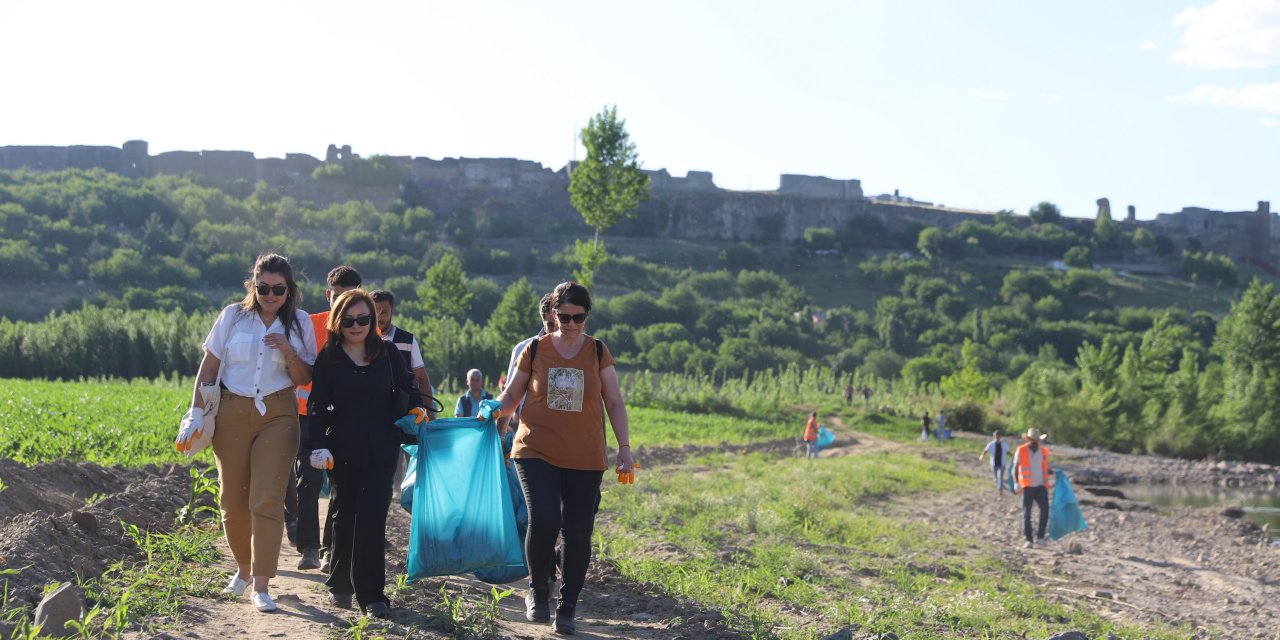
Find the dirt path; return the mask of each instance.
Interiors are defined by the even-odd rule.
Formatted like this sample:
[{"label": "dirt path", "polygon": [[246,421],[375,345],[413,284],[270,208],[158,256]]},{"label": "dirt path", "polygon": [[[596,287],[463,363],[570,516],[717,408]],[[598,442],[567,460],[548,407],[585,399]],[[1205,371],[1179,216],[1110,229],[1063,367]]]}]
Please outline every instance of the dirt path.
[{"label": "dirt path", "polygon": [[[989,481],[988,467],[967,454],[946,452],[957,470],[986,480],[979,490],[898,503],[900,514],[943,531],[956,532],[991,544],[974,552],[995,550],[1011,566],[1020,566],[1051,599],[1080,603],[1106,618],[1123,622],[1186,624],[1205,635],[1220,634],[1233,638],[1280,638],[1280,546],[1268,544],[1265,532],[1252,523],[1223,515],[1222,507],[1158,509],[1113,495],[1095,496],[1090,485],[1074,484],[1089,528],[1032,550],[1022,549],[1020,500],[1007,492],[999,493]],[[1070,461],[1060,463],[1069,476],[1091,477],[1095,470],[1080,465],[1081,456],[1062,456]],[[1068,447],[1060,447],[1066,453],[1076,453]]]},{"label": "dirt path", "polygon": [[[194,639],[238,637],[263,638],[324,639],[340,635],[359,619],[357,610],[341,610],[328,603],[321,572],[293,570],[300,556],[284,542],[278,575],[272,582],[272,593],[280,610],[273,614],[261,614],[252,609],[247,599],[187,599],[181,619],[168,636]],[[720,615],[683,605],[665,596],[647,592],[599,563],[593,563],[579,608],[577,638],[664,640],[695,630],[699,638],[738,637],[724,629]],[[484,601],[493,586],[467,576],[426,579],[397,592],[393,583],[386,589],[393,602],[393,620],[370,623],[364,637],[452,638],[438,618],[442,613],[442,587],[451,598],[467,592],[475,602]],[[516,591],[496,604],[496,621],[491,631],[494,637],[526,639],[552,637],[549,625],[529,623],[524,619],[524,579],[497,587],[499,591],[513,587]],[[405,571],[405,557],[410,525],[409,515],[395,506],[388,520],[388,537],[394,548],[388,555],[387,574],[390,580]],[[468,615],[462,614],[462,624],[455,627],[465,635],[482,633],[486,615]],[[224,542],[221,546],[228,575],[234,569]],[[321,514],[327,507],[327,501],[322,501]],[[155,637],[148,633],[136,637]]]}]

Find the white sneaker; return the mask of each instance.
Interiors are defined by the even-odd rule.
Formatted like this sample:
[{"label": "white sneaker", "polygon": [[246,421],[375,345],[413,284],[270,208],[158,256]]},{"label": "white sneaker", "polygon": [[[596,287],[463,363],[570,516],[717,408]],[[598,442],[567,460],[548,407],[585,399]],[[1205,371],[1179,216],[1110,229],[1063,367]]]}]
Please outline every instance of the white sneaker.
[{"label": "white sneaker", "polygon": [[248,582],[239,578],[238,575],[233,575],[225,588],[220,592],[223,594],[238,596],[242,596],[248,586]]},{"label": "white sneaker", "polygon": [[277,607],[274,601],[268,593],[254,591],[251,596],[251,601],[254,607],[260,612],[266,613],[276,611]]},{"label": "white sneaker", "polygon": [[1023,547],[1027,549],[1030,549],[1034,547],[1034,545],[1032,541],[1029,540],[1024,543]]}]

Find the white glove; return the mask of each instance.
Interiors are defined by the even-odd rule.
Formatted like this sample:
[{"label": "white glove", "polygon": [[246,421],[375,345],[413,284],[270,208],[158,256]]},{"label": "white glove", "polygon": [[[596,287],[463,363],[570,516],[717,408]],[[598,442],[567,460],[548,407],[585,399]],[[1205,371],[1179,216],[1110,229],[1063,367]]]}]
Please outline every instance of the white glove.
[{"label": "white glove", "polygon": [[332,470],[334,467],[334,459],[329,449],[316,449],[311,453],[310,460],[310,464],[313,468],[323,470]]},{"label": "white glove", "polygon": [[184,417],[180,424],[179,432],[174,442],[175,450],[181,452],[188,451],[191,447],[192,443],[202,435],[204,428],[203,419],[204,413],[202,409],[192,407]]}]

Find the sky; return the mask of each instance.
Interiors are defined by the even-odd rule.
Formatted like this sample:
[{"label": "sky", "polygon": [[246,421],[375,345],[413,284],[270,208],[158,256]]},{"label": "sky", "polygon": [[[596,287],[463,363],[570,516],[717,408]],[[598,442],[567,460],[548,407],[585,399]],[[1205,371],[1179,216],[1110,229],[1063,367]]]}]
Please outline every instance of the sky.
[{"label": "sky", "polygon": [[355,153],[447,157],[517,157],[555,169],[584,154],[575,133],[606,105],[616,105],[646,169],[710,171],[723,189],[773,190],[784,173],[861,180],[865,194],[893,193],[962,209],[1026,211],[1042,200],[1056,203],[1068,216],[1093,217],[1098,197],[1108,197],[1117,216],[1132,204],[1143,219],[1189,206],[1252,211],[1262,199],[1280,211],[1280,0],[1080,0],[1054,3],[1013,0],[756,1],[537,2],[519,1],[119,1],[4,0],[0,5],[0,146],[150,143],[150,151],[236,149],[271,158],[301,152],[322,158],[329,143],[351,145]]}]

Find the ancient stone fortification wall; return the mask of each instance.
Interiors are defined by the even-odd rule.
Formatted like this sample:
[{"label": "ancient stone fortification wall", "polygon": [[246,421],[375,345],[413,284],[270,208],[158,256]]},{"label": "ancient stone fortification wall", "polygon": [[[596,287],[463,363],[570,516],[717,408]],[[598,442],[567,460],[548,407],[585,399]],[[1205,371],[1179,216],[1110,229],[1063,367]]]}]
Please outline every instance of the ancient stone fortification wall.
[{"label": "ancient stone fortification wall", "polygon": [[[135,178],[161,174],[193,174],[220,183],[264,181],[287,195],[324,205],[359,198],[382,206],[400,197],[405,186],[414,190],[426,205],[442,214],[463,210],[528,226],[579,228],[583,223],[567,197],[570,165],[555,171],[535,162],[511,158],[390,158],[407,172],[410,184],[399,187],[361,187],[312,181],[313,170],[327,163],[352,163],[358,157],[349,146],[329,145],[324,161],[305,154],[287,154],[285,158],[258,158],[246,151],[172,151],[149,156],[147,142],[134,139],[120,148],[101,146],[0,146],[0,170],[14,170],[25,167],[40,171],[99,168]],[[857,215],[876,215],[894,229],[911,220],[945,228],[969,219],[987,219],[990,214],[938,207],[893,195],[867,199],[858,180],[839,180],[816,176],[782,174],[777,191],[747,192],[720,189],[709,172],[691,171],[682,178],[661,169],[651,171],[651,200],[640,207],[635,218],[615,228],[621,234],[666,237],[784,241],[800,239],[806,227],[840,227]],[[1269,203],[1260,201],[1258,211],[1228,212],[1189,207],[1177,213],[1159,214],[1154,222],[1136,222],[1133,207],[1129,206],[1125,220],[1177,238],[1197,237],[1205,247],[1234,257],[1247,256],[1269,259],[1280,236],[1280,219],[1269,211]],[[1103,197],[1098,206],[1110,210],[1110,203]]]}]

